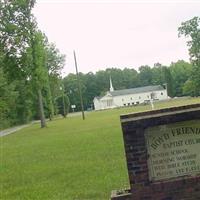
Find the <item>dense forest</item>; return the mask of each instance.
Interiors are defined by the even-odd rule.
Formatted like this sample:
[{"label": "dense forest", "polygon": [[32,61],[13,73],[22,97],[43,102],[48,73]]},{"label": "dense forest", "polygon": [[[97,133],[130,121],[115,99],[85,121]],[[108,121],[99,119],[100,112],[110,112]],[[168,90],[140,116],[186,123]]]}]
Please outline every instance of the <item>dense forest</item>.
[{"label": "dense forest", "polygon": [[[120,89],[125,89],[150,85],[163,85],[167,83],[168,93],[170,97],[178,97],[188,95],[193,96],[197,95],[191,89],[188,85],[192,72],[192,64],[189,63],[182,60],[175,62],[168,66],[164,66],[158,63],[157,63],[152,67],[146,65],[140,67],[137,72],[133,67],[126,68],[122,70],[117,68],[107,68],[106,70],[102,70],[95,73],[90,72],[86,74],[80,73],[81,86],[82,90],[85,109],[92,109],[93,105],[93,98],[96,96],[101,96],[105,94],[109,89],[109,79],[111,75],[113,85],[115,90]],[[65,92],[68,96],[71,104],[75,104],[77,106],[77,110],[80,110],[80,103],[78,91],[77,86],[77,79],[75,74],[70,74],[63,79],[65,88]]]},{"label": "dense forest", "polygon": [[60,72],[64,65],[65,61],[65,56],[61,54],[54,44],[49,42],[47,36],[38,29],[36,20],[31,11],[35,3],[34,0],[27,1],[23,0],[18,0],[14,1],[0,1],[0,115],[0,129],[13,125],[18,124],[26,123],[34,119],[41,119],[41,127],[46,127],[45,116],[51,119],[53,118],[54,114],[58,113],[57,101],[62,97],[62,82]]},{"label": "dense forest", "polygon": [[[55,115],[62,114],[65,118],[70,109],[70,105],[76,105],[76,111],[80,111],[80,102],[78,92],[77,76],[74,74],[69,74],[63,78],[61,76],[61,71],[65,64],[65,55],[61,54],[54,44],[48,41],[47,36],[38,29],[36,20],[32,13],[32,9],[36,0],[25,0],[7,1],[1,0],[0,3],[0,129],[19,124],[23,124],[36,119],[41,119],[41,127],[46,127],[46,118],[52,120]],[[190,63],[181,60],[173,63],[169,66],[164,66],[157,62],[154,66],[142,66],[136,71],[133,66],[128,66],[124,70],[111,67],[105,70],[101,70],[95,73],[91,72],[85,74],[79,73],[80,80],[83,97],[84,109],[93,109],[93,97],[103,95],[109,88],[109,77],[112,77],[114,89],[118,89],[131,88],[150,85],[162,85],[167,83],[168,93],[170,97],[182,96],[186,95],[195,96],[200,96],[200,30],[199,26],[200,22],[200,18],[196,17],[192,19],[182,23],[177,32],[181,36],[188,37],[188,45],[190,57]]]}]

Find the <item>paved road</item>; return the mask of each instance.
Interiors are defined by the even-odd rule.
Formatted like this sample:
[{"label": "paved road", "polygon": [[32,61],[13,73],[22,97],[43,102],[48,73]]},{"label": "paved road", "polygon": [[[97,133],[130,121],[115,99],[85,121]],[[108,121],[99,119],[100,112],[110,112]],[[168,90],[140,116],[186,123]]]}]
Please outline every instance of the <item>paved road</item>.
[{"label": "paved road", "polygon": [[73,113],[68,113],[67,117],[71,117],[80,116],[82,115],[82,112],[75,112]]},{"label": "paved road", "polygon": [[[0,137],[10,134],[22,129],[31,125],[35,123],[39,123],[40,121],[38,120],[36,121],[34,121],[31,123],[24,125],[17,126],[10,128],[0,131]],[[66,116],[69,117],[73,117],[80,116],[83,114],[80,112],[76,112],[74,113],[70,113]],[[58,116],[60,117],[54,118],[57,119],[62,118],[62,116]]]},{"label": "paved road", "polygon": [[4,131],[0,131],[0,137],[10,134],[22,129],[31,125],[32,124],[28,124],[24,125],[18,126],[3,130]]}]

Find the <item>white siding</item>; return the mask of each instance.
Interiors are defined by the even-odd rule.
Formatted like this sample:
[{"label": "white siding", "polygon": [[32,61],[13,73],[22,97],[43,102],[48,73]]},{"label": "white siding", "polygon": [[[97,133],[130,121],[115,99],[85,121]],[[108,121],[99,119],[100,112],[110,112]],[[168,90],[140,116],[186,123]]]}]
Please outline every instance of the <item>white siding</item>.
[{"label": "white siding", "polygon": [[167,94],[167,90],[159,90],[161,91],[157,91],[155,92],[157,96],[157,99],[161,100],[165,100],[169,98]]},{"label": "white siding", "polygon": [[95,97],[94,102],[93,100],[95,110],[100,110],[101,108],[101,102],[96,98]]},{"label": "white siding", "polygon": [[[151,98],[151,93],[153,92],[146,92],[144,93],[131,94],[127,95],[115,96],[113,97],[114,101],[114,105],[116,105],[118,107],[127,106],[137,104],[144,103],[145,101],[149,101]],[[157,100],[163,100],[168,98],[166,90],[159,90],[161,91],[156,91],[154,92],[156,101]]]},{"label": "white siding", "polygon": [[93,102],[94,102],[95,111],[96,110],[100,110],[112,108],[116,107],[115,105],[114,107],[113,101],[113,97],[107,94],[108,95],[106,95],[100,99],[98,100],[96,97]]},{"label": "white siding", "polygon": [[118,107],[129,106],[137,104],[140,104],[150,100],[152,96],[152,92],[154,95],[153,95],[155,100],[163,100],[168,99],[167,92],[166,88],[162,90],[140,93],[132,94],[116,96],[112,97],[108,92],[105,96],[98,100],[99,99],[95,98],[94,101],[95,110],[99,110],[113,108]]}]

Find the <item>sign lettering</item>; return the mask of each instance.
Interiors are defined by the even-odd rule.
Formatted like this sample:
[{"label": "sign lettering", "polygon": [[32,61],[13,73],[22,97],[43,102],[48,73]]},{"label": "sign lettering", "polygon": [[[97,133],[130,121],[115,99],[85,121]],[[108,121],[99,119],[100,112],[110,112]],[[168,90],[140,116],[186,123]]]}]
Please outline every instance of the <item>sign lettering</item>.
[{"label": "sign lettering", "polygon": [[145,136],[149,158],[148,159],[149,177],[151,181],[167,180],[168,179],[186,176],[191,176],[200,175],[200,120],[191,120],[193,121],[181,122],[172,124],[164,125],[148,128],[145,131]]}]

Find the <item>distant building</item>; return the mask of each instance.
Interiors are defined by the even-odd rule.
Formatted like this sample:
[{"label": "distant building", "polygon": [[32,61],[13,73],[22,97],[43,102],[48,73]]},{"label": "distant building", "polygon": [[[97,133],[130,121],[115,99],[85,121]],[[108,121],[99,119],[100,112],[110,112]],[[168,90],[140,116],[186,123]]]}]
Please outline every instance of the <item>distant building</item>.
[{"label": "distant building", "polygon": [[131,106],[143,103],[147,103],[151,101],[152,100],[164,100],[169,98],[167,94],[167,89],[160,85],[148,86],[135,88],[120,90],[114,90],[111,78],[110,79],[110,91],[107,92],[105,96],[101,97],[95,97],[93,101],[94,103],[95,110],[100,110],[114,108],[118,107]]}]

